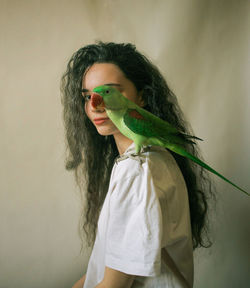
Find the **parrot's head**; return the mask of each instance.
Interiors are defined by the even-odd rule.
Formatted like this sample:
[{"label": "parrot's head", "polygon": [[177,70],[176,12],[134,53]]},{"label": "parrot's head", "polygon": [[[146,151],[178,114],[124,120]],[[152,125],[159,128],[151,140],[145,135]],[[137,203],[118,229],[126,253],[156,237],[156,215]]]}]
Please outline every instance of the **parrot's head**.
[{"label": "parrot's head", "polygon": [[103,85],[95,88],[93,90],[94,93],[91,98],[91,102],[92,106],[96,108],[97,107],[102,105],[106,109],[113,111],[111,110],[120,110],[126,108],[128,99],[121,94],[116,88],[107,85]]}]

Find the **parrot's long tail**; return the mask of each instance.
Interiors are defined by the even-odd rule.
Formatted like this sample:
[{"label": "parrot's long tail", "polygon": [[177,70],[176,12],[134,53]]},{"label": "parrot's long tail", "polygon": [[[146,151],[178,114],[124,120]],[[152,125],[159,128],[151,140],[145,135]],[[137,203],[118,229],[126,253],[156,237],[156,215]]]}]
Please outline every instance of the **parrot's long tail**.
[{"label": "parrot's long tail", "polygon": [[169,144],[165,146],[172,151],[180,155],[188,158],[211,172],[215,174],[238,189],[243,192],[249,196],[250,196],[250,194],[246,191],[241,188],[226,178],[208,165],[199,159],[183,149],[184,148],[174,145]]}]

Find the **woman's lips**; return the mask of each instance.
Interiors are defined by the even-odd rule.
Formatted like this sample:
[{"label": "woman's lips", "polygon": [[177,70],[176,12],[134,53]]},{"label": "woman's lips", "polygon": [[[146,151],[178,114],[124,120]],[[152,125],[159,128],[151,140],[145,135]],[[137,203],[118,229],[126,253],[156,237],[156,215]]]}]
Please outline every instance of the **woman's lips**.
[{"label": "woman's lips", "polygon": [[108,120],[110,119],[108,118],[96,118],[93,120],[96,125],[99,125],[103,123]]}]

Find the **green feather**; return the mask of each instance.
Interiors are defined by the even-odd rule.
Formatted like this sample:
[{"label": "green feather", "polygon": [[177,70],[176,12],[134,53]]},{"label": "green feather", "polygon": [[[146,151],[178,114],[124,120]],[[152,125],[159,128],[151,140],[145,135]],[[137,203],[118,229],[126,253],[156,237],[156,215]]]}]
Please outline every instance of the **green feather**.
[{"label": "green feather", "polygon": [[[167,143],[183,144],[188,143],[196,143],[188,139],[193,138],[199,139],[199,138],[182,133],[165,121],[157,117],[151,113],[141,108],[140,109],[136,107],[136,109],[127,109],[126,113],[124,114],[123,118],[125,125],[131,129],[134,133],[148,137],[156,137],[161,140]],[[136,118],[130,115],[135,111],[138,115],[142,116],[140,118]],[[146,111],[147,113],[143,112]]]}]

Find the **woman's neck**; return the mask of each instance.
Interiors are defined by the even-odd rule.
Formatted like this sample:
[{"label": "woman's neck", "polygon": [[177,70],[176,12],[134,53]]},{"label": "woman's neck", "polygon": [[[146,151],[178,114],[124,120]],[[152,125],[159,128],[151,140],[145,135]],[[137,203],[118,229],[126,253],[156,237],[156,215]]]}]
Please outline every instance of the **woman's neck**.
[{"label": "woman's neck", "polygon": [[122,134],[120,133],[118,133],[113,135],[115,140],[118,151],[121,156],[133,142],[133,141]]}]

